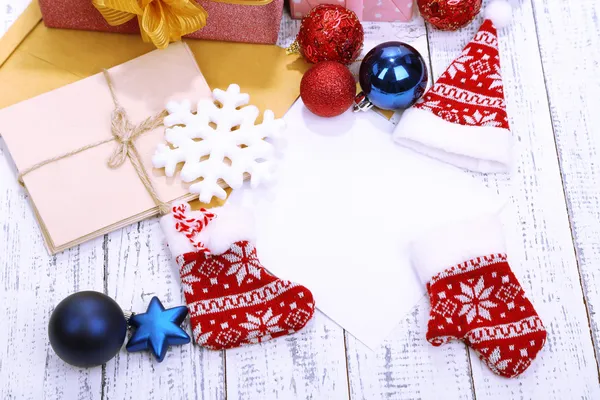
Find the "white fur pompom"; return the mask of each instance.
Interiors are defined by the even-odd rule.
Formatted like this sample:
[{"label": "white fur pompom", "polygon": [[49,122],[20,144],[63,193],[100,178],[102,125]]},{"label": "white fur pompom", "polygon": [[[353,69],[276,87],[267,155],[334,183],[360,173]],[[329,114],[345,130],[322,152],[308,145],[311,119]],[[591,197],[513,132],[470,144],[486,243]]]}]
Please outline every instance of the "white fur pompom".
[{"label": "white fur pompom", "polygon": [[229,249],[234,242],[245,240],[255,243],[255,222],[253,213],[249,210],[228,202],[224,206],[210,210],[216,214],[216,218],[209,223],[197,236],[197,239],[207,247],[211,253],[218,255],[223,253]]},{"label": "white fur pompom", "polygon": [[493,0],[486,8],[484,14],[486,19],[490,19],[493,23],[496,28],[501,29],[509,25],[512,19],[512,7],[507,1],[503,0]]}]

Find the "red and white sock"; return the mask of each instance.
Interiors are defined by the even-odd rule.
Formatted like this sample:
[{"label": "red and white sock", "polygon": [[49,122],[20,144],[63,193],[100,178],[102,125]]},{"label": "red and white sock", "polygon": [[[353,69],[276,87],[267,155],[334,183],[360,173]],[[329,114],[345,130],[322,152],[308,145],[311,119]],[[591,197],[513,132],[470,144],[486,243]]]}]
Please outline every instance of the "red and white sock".
[{"label": "red and white sock", "polygon": [[268,272],[260,263],[253,243],[254,230],[253,221],[249,214],[238,208],[229,205],[213,210],[190,211],[188,203],[172,207],[172,213],[161,218],[161,224],[173,256],[177,260],[195,341],[205,347],[216,350],[231,348],[246,344],[258,343],[295,332],[304,327],[314,314],[315,306],[312,293],[305,287],[289,281],[279,279]]},{"label": "red and white sock", "polygon": [[427,286],[431,304],[430,318],[428,323],[427,340],[436,347],[453,340],[462,340],[472,347],[493,372],[504,377],[515,377],[527,369],[545,343],[546,331],[541,320],[512,271],[507,260],[501,225],[497,218],[489,216],[479,220],[446,227],[429,234],[412,244],[413,261],[422,280]]}]

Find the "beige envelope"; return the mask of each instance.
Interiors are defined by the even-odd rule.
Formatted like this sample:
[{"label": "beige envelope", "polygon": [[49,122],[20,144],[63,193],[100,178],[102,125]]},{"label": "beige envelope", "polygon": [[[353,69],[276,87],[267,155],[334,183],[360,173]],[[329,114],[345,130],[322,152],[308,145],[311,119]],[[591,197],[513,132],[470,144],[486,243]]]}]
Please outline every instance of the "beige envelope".
[{"label": "beige envelope", "polygon": [[[50,163],[24,176],[24,183],[29,193],[49,248],[53,252],[105,233],[154,214],[155,205],[130,162],[126,161],[120,168],[109,168],[107,161],[117,145],[114,140],[86,150],[78,154]],[[112,137],[110,116],[114,106],[105,77],[101,73],[4,109],[0,110],[0,130],[18,170],[22,171],[39,162]],[[162,112],[166,100],[205,97],[210,96],[210,90],[196,63],[193,55],[185,44],[178,43],[163,51],[154,51],[109,70],[117,97],[133,123]],[[160,199],[168,201],[191,196],[187,194],[186,186],[176,179],[167,179],[157,171],[152,171],[151,156],[158,143],[163,141],[164,126],[141,135],[135,143]]]}]

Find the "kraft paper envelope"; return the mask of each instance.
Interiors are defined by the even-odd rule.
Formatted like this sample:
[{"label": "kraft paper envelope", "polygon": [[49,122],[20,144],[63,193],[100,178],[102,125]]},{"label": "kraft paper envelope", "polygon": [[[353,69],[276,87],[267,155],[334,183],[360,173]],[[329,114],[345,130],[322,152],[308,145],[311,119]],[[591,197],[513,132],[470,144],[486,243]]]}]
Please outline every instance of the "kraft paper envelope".
[{"label": "kraft paper envelope", "polygon": [[[100,137],[109,137],[112,106],[109,92],[100,70],[118,65],[111,73],[114,77],[117,94],[134,123],[161,109],[172,94],[177,96],[209,94],[199,79],[203,75],[211,88],[225,88],[231,83],[238,83],[243,91],[250,94],[250,101],[261,109],[271,108],[280,118],[297,98],[301,78],[308,65],[297,56],[285,56],[285,50],[274,46],[192,40],[186,41],[202,73],[198,69],[187,49],[182,44],[173,44],[164,52],[157,51],[123,65],[119,65],[154,50],[152,46],[142,42],[140,36],[54,29],[43,27],[37,3],[32,3],[0,41],[0,109],[31,98],[13,108],[0,110],[0,134],[5,140],[19,170],[65,151],[73,150]],[[129,162],[114,172],[106,167],[106,161],[116,144],[111,142],[32,172],[24,178],[49,251],[53,254],[111,231],[157,214],[157,209],[143,186]],[[149,169],[163,201],[179,198],[185,194],[185,186],[176,178],[168,180],[160,170]],[[136,145],[142,153],[147,168],[156,143],[162,140],[162,131],[158,129],[137,141]],[[78,81],[76,85],[33,99],[33,97]],[[89,176],[98,170],[102,177]]]}]

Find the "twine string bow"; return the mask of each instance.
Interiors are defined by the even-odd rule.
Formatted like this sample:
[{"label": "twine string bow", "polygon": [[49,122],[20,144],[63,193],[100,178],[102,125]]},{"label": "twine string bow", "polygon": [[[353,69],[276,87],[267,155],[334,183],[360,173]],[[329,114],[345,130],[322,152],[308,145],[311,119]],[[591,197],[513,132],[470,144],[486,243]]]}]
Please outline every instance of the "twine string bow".
[{"label": "twine string bow", "polygon": [[134,144],[135,140],[141,135],[154,129],[162,125],[167,112],[164,110],[154,116],[147,118],[139,124],[135,125],[131,123],[124,108],[120,104],[116,96],[113,83],[107,70],[102,70],[108,85],[115,108],[112,113],[111,118],[111,132],[117,144],[113,153],[108,160],[108,166],[111,168],[118,168],[128,159],[129,159],[140,179],[155,203],[158,207],[161,215],[169,212],[169,205],[160,199],[152,183],[146,170],[143,165],[138,151]]},{"label": "twine string bow", "polygon": [[170,205],[160,199],[151,181],[147,171],[143,165],[141,157],[134,143],[138,137],[162,125],[168,111],[164,110],[154,116],[149,117],[137,125],[131,123],[124,108],[120,104],[116,96],[113,83],[108,71],[103,70],[103,74],[106,80],[115,107],[111,115],[111,129],[112,137],[101,141],[90,144],[58,156],[47,159],[28,168],[19,173],[18,178],[19,182],[24,185],[23,179],[25,175],[46,165],[72,156],[87,150],[112,141],[116,141],[116,146],[112,154],[107,161],[107,165],[111,168],[115,169],[120,167],[128,159],[129,159],[140,180],[157,206],[161,215],[166,214],[170,212]]}]

